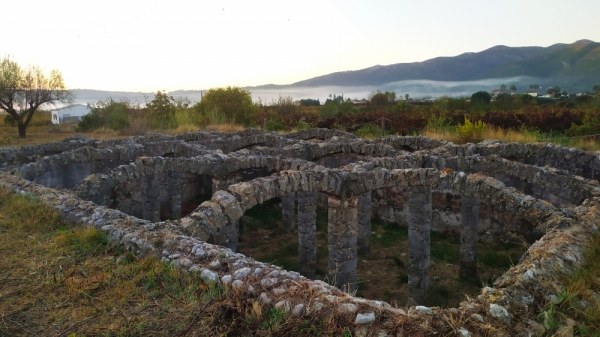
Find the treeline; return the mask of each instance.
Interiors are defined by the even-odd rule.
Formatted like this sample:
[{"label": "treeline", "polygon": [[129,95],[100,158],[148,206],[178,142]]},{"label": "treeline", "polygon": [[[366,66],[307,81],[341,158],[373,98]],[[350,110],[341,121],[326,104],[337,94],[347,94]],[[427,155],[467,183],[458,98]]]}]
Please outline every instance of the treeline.
[{"label": "treeline", "polygon": [[561,96],[557,98],[532,97],[528,95],[502,94],[492,98],[487,92],[474,93],[470,98],[443,97],[434,101],[415,101],[407,98],[398,102],[393,92],[379,92],[372,94],[369,99],[356,103],[335,95],[322,104],[319,100],[308,99],[295,101],[290,97],[280,97],[277,101],[254,103],[250,91],[236,87],[227,87],[208,90],[199,103],[192,105],[189,101],[173,99],[163,92],[157,92],[153,100],[144,108],[136,108],[125,102],[107,101],[94,108],[91,114],[85,117],[79,125],[80,131],[88,131],[100,128],[109,128],[131,134],[156,129],[197,128],[213,124],[237,124],[277,131],[286,131],[311,127],[338,128],[353,132],[384,126],[384,132],[405,135],[419,132],[429,125],[461,126],[467,121],[504,129],[525,129],[574,135],[600,131],[600,93],[577,96]]}]

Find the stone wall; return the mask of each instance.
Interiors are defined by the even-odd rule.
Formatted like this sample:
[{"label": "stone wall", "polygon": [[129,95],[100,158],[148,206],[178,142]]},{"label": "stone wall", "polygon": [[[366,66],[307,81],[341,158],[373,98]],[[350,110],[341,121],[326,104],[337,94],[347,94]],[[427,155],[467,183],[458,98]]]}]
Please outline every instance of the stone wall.
[{"label": "stone wall", "polygon": [[[158,254],[165,261],[200,275],[205,282],[232,288],[245,295],[243,300],[271,305],[298,315],[317,315],[323,310],[355,317],[354,332],[358,335],[396,335],[415,325],[431,333],[446,331],[444,317],[463,317],[461,332],[476,331],[478,324],[489,324],[501,331],[516,331],[527,337],[532,329],[530,321],[560,291],[562,278],[572,273],[582,262],[592,234],[597,232],[600,198],[597,177],[598,155],[554,146],[510,144],[487,142],[461,146],[420,137],[389,137],[374,141],[363,141],[343,132],[318,129],[283,135],[252,130],[236,134],[201,132],[175,136],[154,135],[104,142],[79,139],[37,147],[0,149],[0,168],[13,172],[0,172],[0,187],[30,195],[58,210],[68,222],[97,227],[136,254]],[[429,231],[450,226],[461,238],[461,276],[476,276],[474,242],[501,232],[529,233],[535,240],[520,261],[475,298],[462,302],[459,308],[428,308],[417,305],[400,309],[380,301],[357,298],[339,289],[356,290],[357,251],[369,248],[368,235],[371,216],[392,210],[394,219],[409,226],[409,288],[415,304],[428,294]],[[303,275],[314,276],[317,195],[326,195],[329,218],[328,232],[330,285],[235,253],[239,236],[238,220],[247,209],[276,197],[286,201],[290,228],[298,226],[298,252]],[[182,206],[200,193],[210,198],[178,220],[161,221],[163,208],[173,220],[183,213]]]}]

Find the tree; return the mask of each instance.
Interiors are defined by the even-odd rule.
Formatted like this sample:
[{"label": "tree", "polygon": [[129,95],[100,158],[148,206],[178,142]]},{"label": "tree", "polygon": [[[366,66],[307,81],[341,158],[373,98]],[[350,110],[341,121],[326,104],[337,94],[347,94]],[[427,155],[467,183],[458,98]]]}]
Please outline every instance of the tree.
[{"label": "tree", "polygon": [[547,89],[546,93],[552,97],[558,97],[560,96],[562,92],[560,87],[559,86],[555,86]]},{"label": "tree", "polygon": [[479,91],[471,95],[471,103],[474,104],[489,104],[491,101],[491,95],[486,91]]},{"label": "tree", "polygon": [[91,113],[83,117],[78,126],[79,130],[85,132],[94,130],[103,127],[107,127],[117,131],[126,129],[130,126],[129,117],[131,108],[129,103],[125,101],[115,101],[111,99],[100,103],[92,109]]},{"label": "tree", "polygon": [[256,111],[256,107],[252,101],[251,93],[246,89],[235,87],[228,87],[224,88],[216,88],[210,89],[204,94],[202,100],[194,107],[208,118],[212,122],[218,122],[239,123],[247,125],[252,122]]},{"label": "tree", "polygon": [[390,91],[382,92],[378,91],[372,95],[370,99],[371,104],[375,106],[384,106],[392,103],[395,102],[396,96],[395,92],[388,92]]},{"label": "tree", "polygon": [[150,123],[153,128],[163,129],[164,128],[174,128],[176,125],[176,121],[175,114],[176,108],[175,101],[173,97],[167,95],[165,92],[157,91],[153,100],[149,103],[146,108],[150,116]]},{"label": "tree", "polygon": [[595,95],[596,95],[600,96],[600,84],[595,84],[597,85],[594,85],[592,89]]},{"label": "tree", "polygon": [[52,70],[49,75],[44,74],[40,68],[32,66],[24,70],[15,62],[5,57],[0,63],[0,108],[6,112],[16,121],[19,137],[26,138],[26,130],[33,116],[40,106],[46,103],[51,104],[58,102],[68,102],[70,95],[65,87],[62,75],[58,70]]}]

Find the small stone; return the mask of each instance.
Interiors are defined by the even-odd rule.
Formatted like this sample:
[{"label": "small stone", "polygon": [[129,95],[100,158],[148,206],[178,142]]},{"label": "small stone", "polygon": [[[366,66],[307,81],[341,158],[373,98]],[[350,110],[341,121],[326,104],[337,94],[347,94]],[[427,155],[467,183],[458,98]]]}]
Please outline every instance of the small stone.
[{"label": "small stone", "polygon": [[355,313],[358,309],[357,305],[352,303],[343,303],[338,306],[338,310],[342,312]]},{"label": "small stone", "polygon": [[186,258],[180,258],[178,264],[184,268],[189,268],[193,263],[190,259]]},{"label": "small stone", "polygon": [[211,270],[207,269],[203,269],[201,272],[200,277],[206,284],[214,284],[218,282],[219,277],[217,273]]},{"label": "small stone", "polygon": [[303,304],[297,304],[292,310],[292,315],[296,316],[300,316],[303,313],[305,305]]},{"label": "small stone", "polygon": [[279,296],[287,292],[287,289],[283,288],[276,288],[272,290],[273,294],[276,294],[274,295]]},{"label": "small stone", "polygon": [[260,300],[263,304],[267,305],[271,303],[272,301],[272,300],[267,294],[263,292],[259,297]]},{"label": "small stone", "polygon": [[255,292],[255,288],[251,285],[249,285],[247,290],[248,290],[249,293],[253,293]]},{"label": "small stone", "polygon": [[431,308],[424,306],[416,306],[414,310],[420,313],[428,314],[432,314],[433,312]]},{"label": "small stone", "polygon": [[325,305],[321,302],[317,301],[315,302],[314,302],[311,308],[312,313],[313,312],[317,312],[323,309]]},{"label": "small stone", "polygon": [[172,254],[168,256],[170,260],[171,259],[177,259],[182,255],[177,253],[176,254]]},{"label": "small stone", "polygon": [[264,287],[269,287],[274,285],[278,283],[278,279],[276,278],[266,278],[261,280],[261,285]]},{"label": "small stone", "polygon": [[206,253],[202,245],[198,245],[196,246],[195,246],[193,250],[192,249],[194,256],[195,254],[196,258],[203,258],[206,254]]},{"label": "small stone", "polygon": [[491,304],[490,305],[489,312],[492,317],[500,319],[504,321],[508,321],[510,320],[510,316],[506,308],[497,304],[493,303]]},{"label": "small stone", "polygon": [[242,282],[244,281],[238,280],[234,280],[232,283],[232,287],[235,289],[240,289],[242,288],[244,283]]},{"label": "small stone", "polygon": [[228,284],[232,282],[232,276],[228,274],[221,277],[221,279],[222,283],[224,284]]},{"label": "small stone", "polygon": [[375,313],[373,312],[370,312],[366,313],[358,313],[355,320],[355,324],[360,324],[358,325],[364,324],[368,324],[374,321],[375,319]]},{"label": "small stone", "polygon": [[208,265],[213,269],[217,269],[221,266],[221,262],[218,260],[214,260]]},{"label": "small stone", "polygon": [[168,257],[170,254],[168,251],[164,250],[162,252],[162,256]]},{"label": "small stone", "polygon": [[460,336],[463,337],[470,337],[472,336],[470,332],[466,329],[464,327],[460,327],[458,331]]},{"label": "small stone", "polygon": [[537,322],[532,320],[529,320],[528,323],[530,329],[533,334],[533,336],[540,337],[545,335],[546,330],[543,324]]},{"label": "small stone", "polygon": [[533,279],[535,275],[534,275],[533,271],[532,271],[528,269],[523,275],[523,279],[527,281]]},{"label": "small stone", "polygon": [[201,272],[202,268],[201,267],[197,265],[194,265],[189,268],[189,272],[194,273],[196,273]]},{"label": "small stone", "polygon": [[263,270],[262,268],[256,268],[253,273],[254,276],[260,276],[262,274]]},{"label": "small stone", "polygon": [[485,323],[483,316],[479,314],[475,313],[470,316],[471,318],[472,319],[480,323]]},{"label": "small stone", "polygon": [[252,269],[248,267],[244,267],[244,268],[239,269],[234,272],[233,277],[237,280],[241,279],[248,275],[252,272]]},{"label": "small stone", "polygon": [[291,307],[291,305],[289,301],[285,300],[278,302],[275,304],[275,308],[283,310],[287,312],[288,311],[290,311]]}]

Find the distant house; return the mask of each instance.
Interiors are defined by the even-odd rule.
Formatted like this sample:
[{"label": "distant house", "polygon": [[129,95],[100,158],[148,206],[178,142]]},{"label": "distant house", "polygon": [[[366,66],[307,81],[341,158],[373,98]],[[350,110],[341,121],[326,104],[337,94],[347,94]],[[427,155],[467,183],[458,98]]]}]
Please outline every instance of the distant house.
[{"label": "distant house", "polygon": [[56,125],[60,124],[71,123],[76,123],[81,121],[82,117],[90,113],[92,109],[88,106],[80,104],[74,104],[52,111],[52,123]]}]

